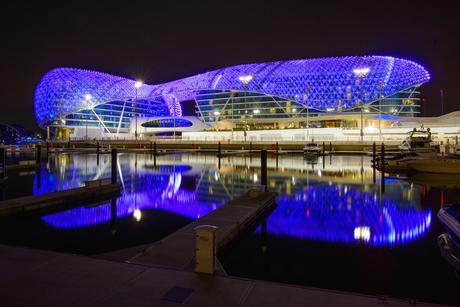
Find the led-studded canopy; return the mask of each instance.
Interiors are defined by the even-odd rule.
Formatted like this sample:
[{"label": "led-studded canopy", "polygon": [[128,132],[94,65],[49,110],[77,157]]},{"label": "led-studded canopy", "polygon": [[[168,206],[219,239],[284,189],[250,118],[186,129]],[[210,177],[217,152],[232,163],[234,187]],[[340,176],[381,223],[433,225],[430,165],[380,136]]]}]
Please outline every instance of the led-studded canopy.
[{"label": "led-studded canopy", "polygon": [[158,85],[143,84],[136,90],[136,81],[103,73],[71,68],[60,68],[52,70],[45,75],[37,86],[35,94],[35,110],[37,119],[40,126],[56,125],[79,126],[91,124],[102,127],[107,133],[121,132],[129,128],[130,118],[137,116],[181,116],[180,101],[195,99],[197,103],[197,114],[204,122],[214,122],[224,119],[235,121],[249,116],[253,119],[269,119],[286,118],[304,115],[308,112],[351,112],[363,104],[374,106],[378,100],[378,107],[382,113],[405,115],[411,116],[417,112],[418,93],[416,89],[430,79],[429,73],[420,65],[408,60],[384,56],[372,56],[354,57],[345,57],[310,59],[239,65],[220,69]]}]

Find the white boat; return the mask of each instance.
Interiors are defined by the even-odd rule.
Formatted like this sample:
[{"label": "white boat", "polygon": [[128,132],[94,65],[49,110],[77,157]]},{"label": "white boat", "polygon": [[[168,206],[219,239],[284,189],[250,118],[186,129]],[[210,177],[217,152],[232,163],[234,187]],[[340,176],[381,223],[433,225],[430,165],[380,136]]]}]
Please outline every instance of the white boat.
[{"label": "white boat", "polygon": [[320,155],[322,150],[321,149],[318,145],[319,144],[315,143],[312,139],[312,141],[308,143],[304,146],[303,151],[304,155],[309,156],[318,156]]},{"label": "white boat", "polygon": [[413,170],[417,172],[433,173],[456,174],[460,174],[460,156],[449,156],[447,157],[436,157],[420,159],[413,160],[407,162],[409,167]]},{"label": "white boat", "polygon": [[422,128],[418,130],[414,128],[409,135],[398,147],[402,152],[415,152],[420,155],[429,156],[436,156],[437,152],[436,148],[432,146],[432,141],[430,128],[424,129]]}]

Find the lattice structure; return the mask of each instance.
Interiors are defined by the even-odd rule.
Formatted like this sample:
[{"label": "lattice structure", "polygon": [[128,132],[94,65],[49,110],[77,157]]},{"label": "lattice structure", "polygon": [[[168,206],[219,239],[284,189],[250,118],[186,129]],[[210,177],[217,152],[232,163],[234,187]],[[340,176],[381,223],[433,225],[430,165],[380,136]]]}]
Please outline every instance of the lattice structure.
[{"label": "lattice structure", "polygon": [[[429,73],[420,65],[408,60],[384,56],[365,56],[361,57],[347,57],[308,59],[233,66],[158,85],[143,85],[137,92],[138,101],[134,101],[136,96],[135,81],[98,72],[69,68],[60,68],[52,70],[45,75],[37,86],[35,94],[35,111],[39,126],[56,125],[79,125],[79,120],[101,125],[109,132],[127,127],[130,117],[155,115],[182,116],[180,101],[195,99],[204,92],[225,93],[229,96],[236,92],[250,93],[254,96],[263,96],[274,100],[285,113],[288,107],[279,103],[288,101],[298,107],[326,111],[330,109],[344,111],[358,107],[363,104],[370,104],[385,97],[397,97],[401,100],[411,98],[416,88],[430,79]],[[206,121],[216,112],[220,112],[221,108],[210,108],[205,115],[200,108],[212,105],[212,98],[198,100],[198,114]],[[357,76],[355,69],[369,69],[365,76]],[[242,82],[241,76],[251,76],[250,80]],[[236,113],[232,112],[232,120]],[[399,93],[405,93],[399,98]]]}]

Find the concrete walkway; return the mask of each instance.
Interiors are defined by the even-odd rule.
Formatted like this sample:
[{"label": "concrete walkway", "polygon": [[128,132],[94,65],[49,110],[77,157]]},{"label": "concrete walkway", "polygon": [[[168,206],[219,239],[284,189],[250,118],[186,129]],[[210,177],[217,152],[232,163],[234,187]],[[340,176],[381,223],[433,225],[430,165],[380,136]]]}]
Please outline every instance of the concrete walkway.
[{"label": "concrete walkway", "polygon": [[178,306],[348,306],[430,306],[419,302],[389,299],[273,283],[238,278],[201,275],[196,273],[156,268],[73,255],[0,245],[0,296],[1,306]]}]

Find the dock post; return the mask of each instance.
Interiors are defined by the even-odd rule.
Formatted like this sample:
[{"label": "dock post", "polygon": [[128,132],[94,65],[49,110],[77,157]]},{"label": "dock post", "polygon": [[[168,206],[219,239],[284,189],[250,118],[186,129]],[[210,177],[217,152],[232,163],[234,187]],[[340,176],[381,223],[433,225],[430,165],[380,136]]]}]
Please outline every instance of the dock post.
[{"label": "dock post", "polygon": [[4,180],[6,176],[6,172],[5,155],[5,149],[4,147],[0,147],[0,182]]},{"label": "dock post", "polygon": [[373,146],[372,161],[373,177],[373,182],[375,185],[376,181],[376,162],[377,164],[376,157],[376,144],[377,143],[373,142]]},{"label": "dock post", "polygon": [[267,187],[267,150],[263,149],[262,151],[261,149],[261,185],[264,186],[264,190],[266,191],[268,190]]},{"label": "dock post", "polygon": [[41,145],[39,144],[37,144],[36,149],[36,162],[37,164],[41,163]]},{"label": "dock post", "polygon": [[153,149],[153,144],[154,143],[150,142],[150,151],[154,150]]},{"label": "dock post", "polygon": [[49,153],[49,148],[50,146],[49,141],[46,141],[46,154],[48,157]]},{"label": "dock post", "polygon": [[261,224],[261,247],[262,253],[266,253],[267,249],[267,220],[268,219],[264,218]]},{"label": "dock post", "polygon": [[330,142],[329,145],[329,154],[331,154],[332,150],[332,142]]},{"label": "dock post", "polygon": [[195,270],[196,273],[214,274],[216,266],[216,236],[215,234],[218,228],[218,227],[210,225],[200,225],[194,228],[195,232],[196,239]]},{"label": "dock post", "polygon": [[251,154],[252,151],[252,141],[250,141],[249,148]]},{"label": "dock post", "polygon": [[325,155],[325,142],[323,142],[322,145],[322,154],[324,158]]},{"label": "dock post", "polygon": [[99,155],[100,149],[99,141],[98,143],[97,141],[96,147],[96,151],[97,155]]},{"label": "dock post", "polygon": [[116,148],[112,148],[111,155],[112,156],[111,163],[111,183],[114,184],[117,182],[117,150]]},{"label": "dock post", "polygon": [[218,145],[218,157],[222,156],[221,155],[221,143],[219,140]]},{"label": "dock post", "polygon": [[279,149],[278,145],[278,141],[276,141],[276,145],[275,149],[276,151],[276,155],[278,155],[278,147]]},{"label": "dock post", "polygon": [[382,143],[381,146],[381,183],[381,193],[384,194],[385,190],[385,150],[384,143]]}]

